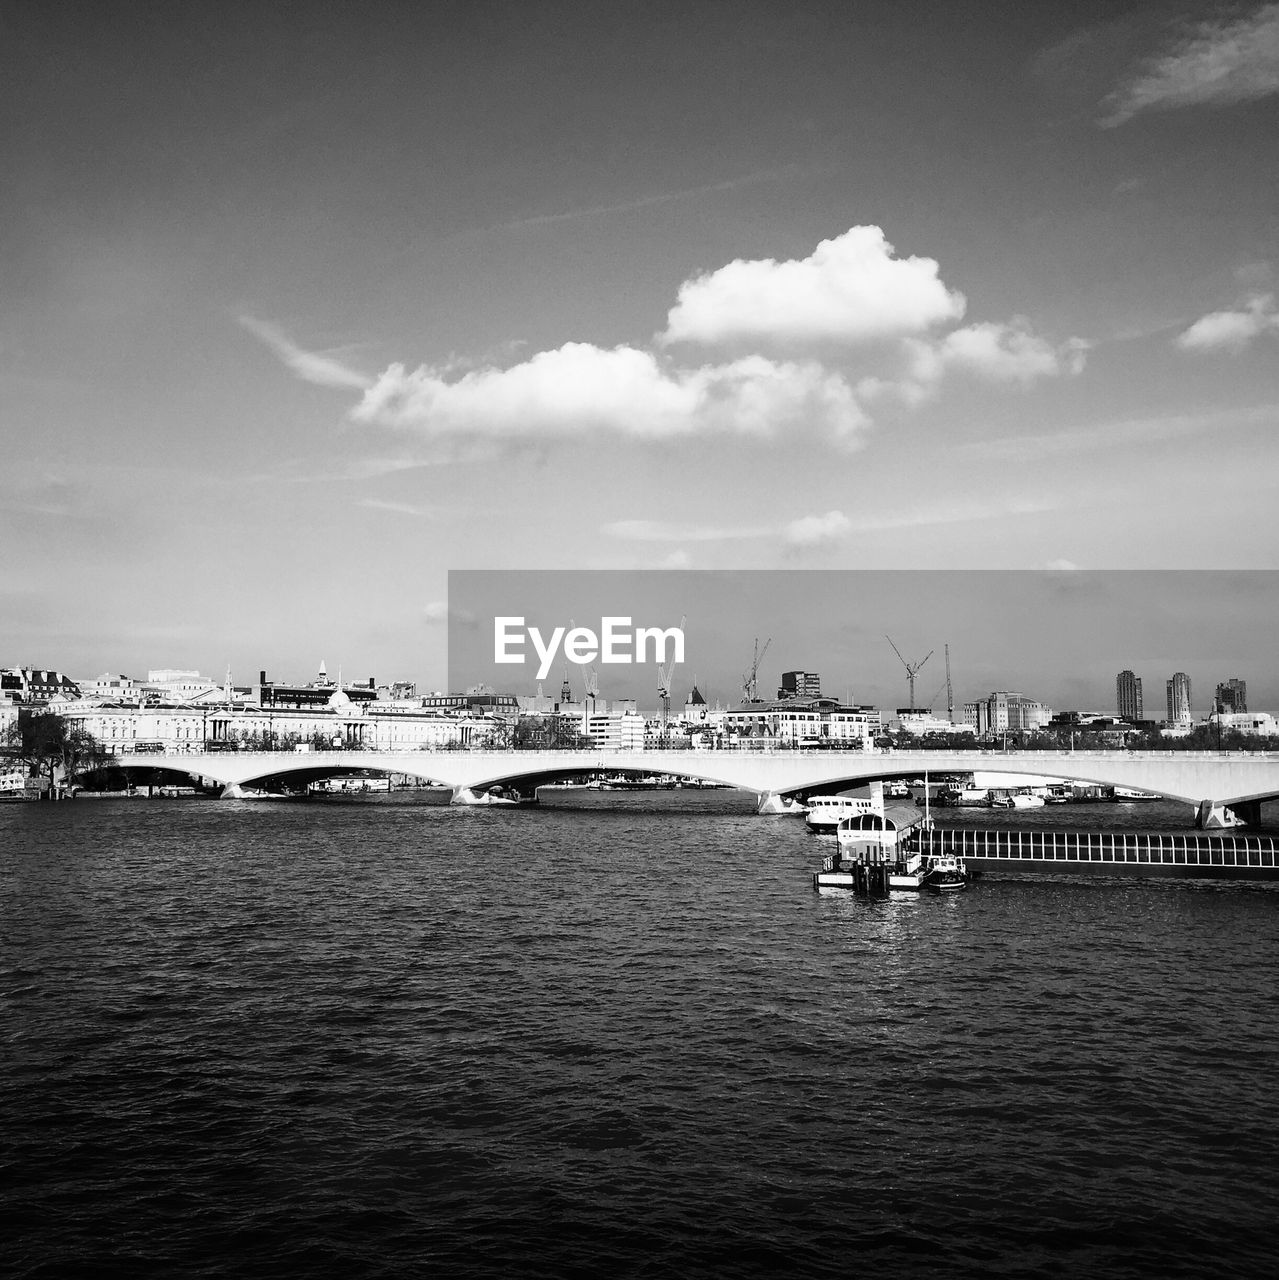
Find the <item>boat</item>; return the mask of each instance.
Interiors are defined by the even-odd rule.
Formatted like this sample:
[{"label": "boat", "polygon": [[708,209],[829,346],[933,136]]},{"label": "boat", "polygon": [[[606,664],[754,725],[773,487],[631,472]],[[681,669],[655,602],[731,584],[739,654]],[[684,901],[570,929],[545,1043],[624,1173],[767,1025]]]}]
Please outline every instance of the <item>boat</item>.
[{"label": "boat", "polygon": [[990,802],[991,794],[988,788],[947,786],[940,788],[935,798],[937,804],[942,807],[986,807]]},{"label": "boat", "polygon": [[1130,788],[1115,786],[1113,789],[1114,799],[1119,802],[1146,801],[1155,801],[1163,798],[1157,794]]},{"label": "boat", "polygon": [[961,891],[967,887],[968,877],[964,863],[952,854],[936,854],[929,857],[924,866],[922,877],[923,887],[933,894],[943,894]]},{"label": "boat", "polygon": [[1012,808],[1025,809],[1042,807],[1046,804],[1044,797],[1030,792],[1019,792],[1011,794]]},{"label": "boat", "polygon": [[803,819],[809,831],[818,834],[835,834],[841,820],[867,813],[882,813],[882,800],[866,797],[856,797],[840,795],[810,796]]},{"label": "boat", "polygon": [[864,812],[841,819],[836,830],[837,851],[824,859],[821,870],[814,875],[814,888],[852,888],[869,892],[901,890],[918,892],[923,882],[922,855],[906,848],[902,838],[909,829],[925,821],[913,807],[896,806],[893,813]]}]

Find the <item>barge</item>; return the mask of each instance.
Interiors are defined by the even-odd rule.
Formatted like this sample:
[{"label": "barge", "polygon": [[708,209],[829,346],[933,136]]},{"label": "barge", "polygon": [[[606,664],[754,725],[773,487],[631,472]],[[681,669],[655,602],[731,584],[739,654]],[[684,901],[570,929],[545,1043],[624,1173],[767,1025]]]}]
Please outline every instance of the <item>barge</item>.
[{"label": "barge", "polygon": [[907,835],[906,844],[925,858],[947,854],[961,859],[971,875],[992,877],[1036,873],[1255,880],[1279,880],[1279,837],[1267,834],[1218,834],[1199,831],[1097,831],[1093,830],[936,827],[921,825]]}]

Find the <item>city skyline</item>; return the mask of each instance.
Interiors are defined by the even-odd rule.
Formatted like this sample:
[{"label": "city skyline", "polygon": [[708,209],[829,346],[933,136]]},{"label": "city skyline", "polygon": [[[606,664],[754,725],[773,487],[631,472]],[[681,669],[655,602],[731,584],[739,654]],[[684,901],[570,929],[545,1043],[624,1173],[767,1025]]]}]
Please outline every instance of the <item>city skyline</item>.
[{"label": "city skyline", "polygon": [[[308,20],[256,7],[11,6],[2,17],[5,288],[1,296],[0,661],[94,673],[133,665],[300,674],[318,660],[443,688],[450,569],[670,569],[1267,569],[1279,563],[1279,320],[1273,180],[1279,76],[1279,5],[1086,1],[1073,6],[780,5],[484,4],[313,9]],[[1100,710],[1121,668],[1158,680],[1185,668],[1203,690],[1241,673],[1259,706],[1279,704],[1269,672],[1222,640],[1220,668],[1202,659],[1194,636],[1165,672],[1133,652],[1082,678]],[[1224,632],[1254,623],[1252,602],[1224,591],[1212,600]],[[915,657],[948,637],[922,625],[896,638]],[[797,642],[778,668],[827,670]],[[869,688],[889,687],[892,666],[870,656]]]}]

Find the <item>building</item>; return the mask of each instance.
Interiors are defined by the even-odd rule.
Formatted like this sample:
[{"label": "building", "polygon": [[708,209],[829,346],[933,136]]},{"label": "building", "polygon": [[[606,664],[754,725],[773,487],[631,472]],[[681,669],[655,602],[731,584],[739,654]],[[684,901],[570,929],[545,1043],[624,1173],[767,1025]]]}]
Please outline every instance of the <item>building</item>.
[{"label": "building", "polygon": [[743,741],[748,740],[787,746],[826,746],[856,749],[866,747],[882,729],[882,717],[878,708],[867,706],[845,706],[830,698],[786,698],[771,702],[753,703],[724,713],[722,725],[730,740]]},{"label": "building", "polygon": [[995,691],[982,701],[963,704],[961,722],[979,736],[1002,734],[1006,732],[1029,732],[1045,727],[1051,722],[1053,712],[1051,708],[1019,692]]},{"label": "building", "polygon": [[1116,700],[1117,714],[1120,719],[1132,721],[1139,721],[1143,719],[1142,679],[1129,670],[1123,670],[1116,676]]},{"label": "building", "polygon": [[821,698],[820,675],[814,672],[790,671],[782,674],[780,687],[777,695],[778,699],[799,698]]},{"label": "building", "polygon": [[1167,724],[1175,726],[1193,724],[1191,696],[1191,681],[1189,676],[1183,672],[1177,672],[1166,684],[1167,708]]},{"label": "building", "polygon": [[926,709],[898,708],[888,728],[919,737],[932,734],[954,734],[973,735],[976,731],[973,725],[968,723],[953,723],[947,719],[933,715],[931,711]]},{"label": "building", "polygon": [[289,750],[299,745],[315,749],[422,750],[478,745],[490,737],[499,723],[495,717],[459,711],[450,713],[351,700],[348,691],[330,687],[325,704],[319,707],[263,707],[110,705],[84,700],[67,705],[59,714],[81,725],[111,754],[162,753],[171,754],[240,749]]},{"label": "building", "polygon": [[1247,712],[1246,697],[1246,682],[1232,675],[1227,682],[1217,684],[1215,694],[1215,710],[1221,714],[1242,714]]},{"label": "building", "polygon": [[79,687],[74,681],[54,670],[22,667],[0,670],[0,697],[29,706],[43,706],[55,699],[77,699],[82,695]]},{"label": "building", "polygon": [[638,751],[643,749],[645,744],[645,719],[633,711],[617,714],[596,714],[588,717],[587,734],[592,748],[604,751]]},{"label": "building", "polygon": [[1279,735],[1279,725],[1269,713],[1225,712],[1218,711],[1209,717],[1209,723],[1224,732],[1235,732],[1258,737],[1273,737]]}]

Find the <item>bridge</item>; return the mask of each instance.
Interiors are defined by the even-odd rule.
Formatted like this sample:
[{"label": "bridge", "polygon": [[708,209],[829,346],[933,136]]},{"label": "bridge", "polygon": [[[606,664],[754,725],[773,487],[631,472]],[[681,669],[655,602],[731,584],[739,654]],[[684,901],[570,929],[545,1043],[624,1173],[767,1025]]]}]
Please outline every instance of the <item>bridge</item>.
[{"label": "bridge", "polygon": [[117,756],[112,763],[126,769],[159,769],[208,779],[226,786],[297,776],[298,781],[370,770],[404,775],[452,788],[454,803],[481,803],[494,786],[529,794],[541,784],[591,773],[640,775],[669,774],[722,784],[757,793],[762,813],[781,797],[841,789],[873,780],[988,772],[1042,776],[1148,792],[1196,806],[1198,827],[1226,826],[1235,818],[1258,824],[1261,801],[1279,797],[1279,753],[1195,752],[817,751],[766,749],[604,751],[466,751],[202,752]]}]

